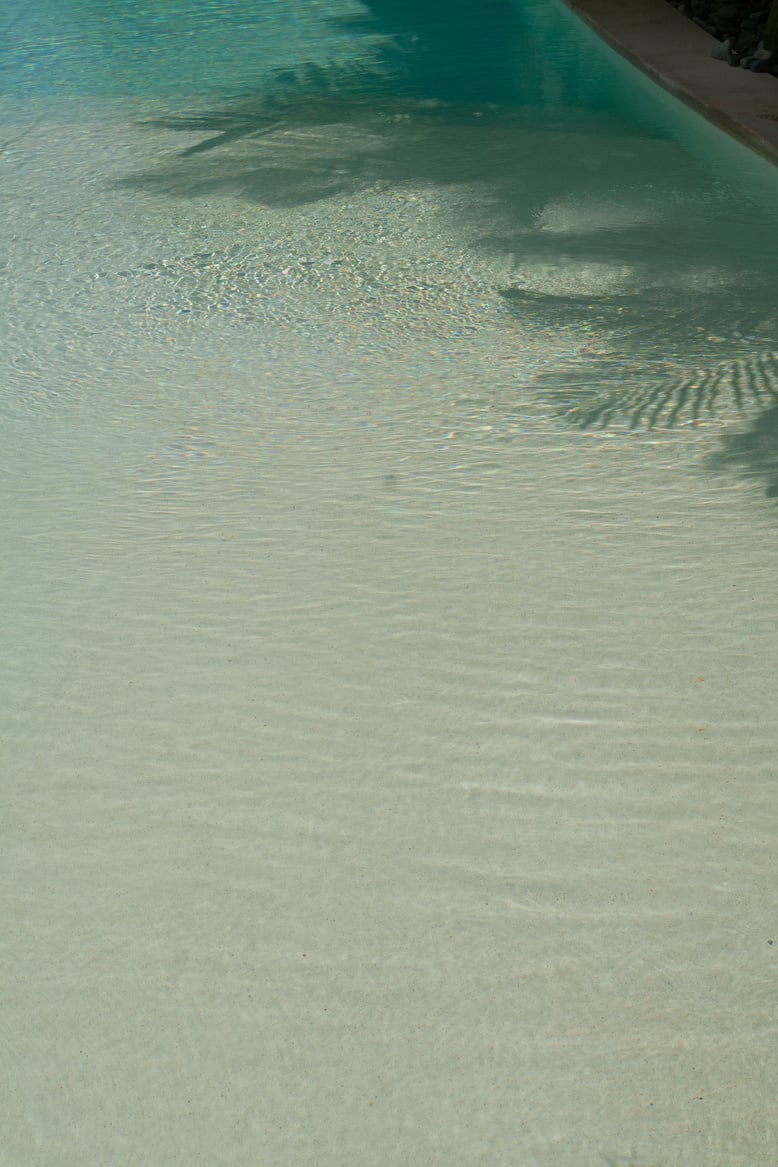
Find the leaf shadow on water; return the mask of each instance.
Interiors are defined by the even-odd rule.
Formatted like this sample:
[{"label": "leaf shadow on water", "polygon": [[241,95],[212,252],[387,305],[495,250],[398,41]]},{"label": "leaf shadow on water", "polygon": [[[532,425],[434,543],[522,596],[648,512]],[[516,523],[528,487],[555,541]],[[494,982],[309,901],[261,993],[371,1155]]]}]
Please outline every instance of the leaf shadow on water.
[{"label": "leaf shadow on water", "polygon": [[[736,472],[765,483],[768,497],[778,497],[778,432],[774,423],[778,401],[778,272],[767,241],[774,236],[775,220],[756,206],[750,207],[725,186],[708,190],[700,200],[690,196],[680,157],[671,158],[671,180],[663,184],[642,175],[639,162],[619,163],[622,184],[604,192],[591,182],[581,194],[552,195],[534,215],[530,231],[509,202],[500,210],[521,226],[476,239],[474,246],[513,257],[516,278],[498,291],[511,313],[522,323],[529,321],[580,340],[573,357],[537,372],[532,388],[552,413],[569,425],[587,430],[623,424],[634,430],[658,430],[745,418],[752,428],[721,437],[722,450],[707,460],[711,470]],[[644,142],[639,153],[647,152],[652,171],[658,150]],[[573,155],[573,174],[581,174],[580,160]]]},{"label": "leaf shadow on water", "polygon": [[[468,0],[364,0],[362,18],[329,17],[328,22],[354,31],[352,56],[323,65],[309,61],[258,79],[256,92],[226,99],[220,106],[148,118],[147,126],[198,136],[198,140],[152,169],[128,177],[122,185],[180,197],[233,193],[267,207],[291,208],[382,183],[418,182],[448,185],[475,182],[497,184],[516,179],[515,159],[508,152],[522,129],[570,131],[571,117],[604,136],[628,132],[629,118],[605,108],[592,94],[585,68],[538,61],[538,35],[511,0],[485,0],[476,10]],[[552,72],[557,103],[539,95]],[[531,173],[542,184],[543,168],[524,167],[524,179]],[[456,135],[473,130],[457,147]],[[499,140],[483,140],[490,130]],[[598,107],[596,124],[589,107]]]},{"label": "leaf shadow on water", "polygon": [[555,414],[578,429],[589,430],[622,424],[634,430],[666,430],[743,417],[750,427],[720,435],[720,449],[706,461],[713,471],[736,472],[751,480],[763,481],[767,497],[778,497],[778,320],[774,287],[767,278],[755,288],[756,274],[750,271],[751,285],[745,295],[736,283],[715,293],[659,289],[632,296],[538,296],[519,288],[502,291],[516,312],[539,311],[548,319],[564,320],[568,328],[579,329],[586,342],[577,356],[536,376],[534,388]]},{"label": "leaf shadow on water", "polygon": [[660,132],[636,131],[630,119],[595,106],[585,78],[567,75],[561,105],[536,100],[533,94],[540,83],[516,8],[499,0],[491,0],[487,15],[462,4],[457,20],[449,19],[455,7],[398,0],[372,0],[351,24],[361,48],[353,60],[281,71],[254,96],[225,100],[223,107],[155,118],[149,125],[196,139],[146,172],[129,175],[120,185],[180,199],[232,194],[271,208],[288,209],[372,189],[391,191],[418,185],[464,190],[456,212],[466,248],[498,258],[508,275],[494,295],[518,324],[574,338],[578,356],[536,375],[532,388],[566,423],[583,429],[623,422],[635,428],[670,428],[739,413],[753,419],[751,431],[727,437],[718,465],[767,479],[767,492],[776,491],[775,459],[766,447],[778,443],[771,420],[778,401],[778,298],[775,275],[764,259],[774,226],[753,207],[732,227],[738,204],[731,190],[708,183],[700,199],[697,163]]},{"label": "leaf shadow on water", "polygon": [[756,415],[752,420],[750,429],[722,437],[722,449],[710,461],[714,469],[730,470],[735,469],[745,473],[748,477],[760,480],[766,484],[766,497],[778,499],[778,404]]}]

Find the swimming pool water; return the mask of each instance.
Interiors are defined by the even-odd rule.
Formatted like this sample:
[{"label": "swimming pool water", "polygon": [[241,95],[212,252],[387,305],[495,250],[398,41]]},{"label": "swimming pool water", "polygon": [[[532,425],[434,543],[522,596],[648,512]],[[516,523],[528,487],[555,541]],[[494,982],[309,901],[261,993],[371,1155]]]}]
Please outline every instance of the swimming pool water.
[{"label": "swimming pool water", "polygon": [[0,718],[4,748],[2,1153],[6,1164],[130,1163],[595,1167],[773,1167],[777,1065],[771,1035],[778,942],[774,906],[778,377],[774,172],[634,75],[558,4],[254,3],[70,3],[4,6],[2,26],[3,461]]}]

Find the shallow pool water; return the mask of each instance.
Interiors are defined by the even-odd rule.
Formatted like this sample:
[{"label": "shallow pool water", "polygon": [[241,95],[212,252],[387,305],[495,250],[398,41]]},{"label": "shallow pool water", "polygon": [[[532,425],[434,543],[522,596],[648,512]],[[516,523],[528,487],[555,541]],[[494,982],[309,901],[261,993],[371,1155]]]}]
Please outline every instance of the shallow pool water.
[{"label": "shallow pool water", "polygon": [[557,3],[483,4],[285,0],[5,3],[1,68],[0,240],[4,275],[0,633],[3,1039],[0,1098],[3,1164],[271,1164],[275,1167],[773,1167],[776,1138],[775,905],[778,511],[776,173],[634,74]]}]

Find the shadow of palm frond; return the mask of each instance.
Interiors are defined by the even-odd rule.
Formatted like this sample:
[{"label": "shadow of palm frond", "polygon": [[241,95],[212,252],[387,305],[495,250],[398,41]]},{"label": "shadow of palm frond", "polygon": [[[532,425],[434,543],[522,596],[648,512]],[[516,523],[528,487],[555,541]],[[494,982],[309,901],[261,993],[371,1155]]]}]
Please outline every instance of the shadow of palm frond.
[{"label": "shadow of palm frond", "polygon": [[[778,350],[773,339],[778,333],[778,313],[770,307],[771,289],[765,283],[763,304],[752,290],[745,302],[734,295],[649,293],[603,296],[549,295],[522,288],[505,288],[501,294],[524,321],[532,317],[548,326],[581,332],[583,342],[580,354],[563,365],[537,376],[534,390],[568,422],[582,429],[624,423],[633,428],[670,428],[733,413],[745,415],[778,402]],[[594,344],[585,343],[591,334]]]},{"label": "shadow of palm frond", "polygon": [[729,435],[724,435],[721,439],[722,449],[710,458],[708,463],[713,470],[736,470],[750,479],[758,479],[766,483],[766,495],[770,498],[778,498],[778,403],[760,413],[752,419],[750,426],[747,430]]},{"label": "shadow of palm frond", "polygon": [[352,120],[367,113],[402,114],[419,105],[446,105],[450,103],[503,104],[514,98],[522,33],[520,16],[509,0],[483,0],[477,13],[467,0],[425,0],[364,0],[364,11],[342,16],[333,15],[329,22],[354,35],[355,57],[322,65],[308,61],[264,79],[255,97],[228,101],[224,108],[154,119],[149,124],[174,130],[206,133],[205,139],[182,152],[181,157],[190,157],[242,139],[261,137],[285,126],[317,126]]},{"label": "shadow of palm frond", "polygon": [[[264,207],[291,208],[380,184],[427,183],[450,185],[479,182],[496,169],[506,169],[496,154],[489,160],[489,133],[509,133],[516,123],[515,111],[501,107],[419,100],[374,92],[365,94],[356,89],[329,94],[320,91],[296,92],[293,102],[274,101],[225,111],[156,120],[148,124],[207,136],[156,168],[121,179],[118,186],[182,198],[233,192]],[[462,132],[477,130],[483,135],[480,139],[473,133],[463,149]]]},{"label": "shadow of palm frond", "polygon": [[540,123],[567,131],[576,117],[594,133],[621,134],[629,118],[599,109],[593,119],[586,83],[568,67],[555,79],[556,107],[540,97],[548,69],[537,57],[528,17],[510,0],[485,0],[476,8],[467,0],[364,0],[364,12],[331,20],[354,32],[353,56],[323,64],[309,61],[258,79],[255,94],[225,98],[223,105],[147,119],[148,127],[197,136],[196,140],[146,173],[137,173],[120,185],[183,197],[235,191],[256,202],[274,206],[292,206],[333,196],[388,177],[395,181],[469,182],[484,176],[474,168],[468,173],[454,153],[447,166],[434,146],[434,130],[466,126],[537,127]]},{"label": "shadow of palm frond", "polygon": [[295,70],[288,69],[276,73],[256,96],[229,101],[225,107],[148,119],[146,125],[178,132],[205,134],[204,139],[180,151],[180,158],[189,158],[241,140],[261,138],[279,129],[323,126],[344,120],[353,122],[368,110],[374,113],[385,111],[399,68],[396,58],[403,53],[397,46],[391,54],[378,54],[366,61],[340,62],[322,66],[308,61]]},{"label": "shadow of palm frond", "polygon": [[[232,193],[267,207],[290,208],[376,187],[386,191],[410,184],[470,187],[456,209],[467,247],[510,261],[517,278],[511,286],[494,289],[518,322],[580,338],[579,357],[538,376],[534,388],[568,423],[585,428],[620,422],[636,427],[671,427],[734,412],[745,414],[778,403],[778,300],[764,270],[764,225],[747,217],[734,232],[732,195],[707,194],[704,210],[697,199],[695,164],[668,141],[633,131],[582,106],[581,123],[575,121],[576,102],[566,102],[563,122],[543,121],[536,105],[511,104],[519,34],[514,6],[492,0],[488,21],[462,4],[459,23],[446,20],[457,4],[417,4],[407,0],[370,0],[355,27],[365,38],[355,59],[324,66],[307,62],[279,73],[255,96],[227,101],[222,108],[171,115],[148,124],[197,138],[151,171],[130,176],[119,185],[182,198]],[[211,278],[221,302],[233,276],[237,285],[257,283],[251,255],[193,256],[147,265],[161,282],[174,283],[182,272],[209,304]],[[575,271],[595,274],[575,291]],[[496,61],[493,81],[484,62]],[[673,174],[664,188],[655,176]]]}]

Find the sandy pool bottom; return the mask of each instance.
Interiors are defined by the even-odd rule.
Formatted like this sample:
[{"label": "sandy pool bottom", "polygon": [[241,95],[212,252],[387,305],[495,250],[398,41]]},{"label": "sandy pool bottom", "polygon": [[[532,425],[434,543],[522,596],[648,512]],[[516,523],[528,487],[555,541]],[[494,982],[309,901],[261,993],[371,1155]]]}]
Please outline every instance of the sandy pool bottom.
[{"label": "sandy pool bottom", "polygon": [[[596,1167],[767,1167],[774,1162],[776,1065],[772,1028],[775,977],[776,535],[774,506],[750,481],[711,468],[722,432],[736,420],[649,434],[574,431],[531,394],[534,376],[584,343],[568,330],[519,329],[490,290],[506,273],[467,253],[447,229],[445,191],[373,191],[292,212],[250,207],[236,195],[199,199],[194,208],[112,189],[105,176],[122,170],[114,133],[92,127],[80,145],[39,125],[10,161],[15,221],[9,232],[13,299],[3,461],[2,714],[6,747],[2,922],[6,959],[1,1157],[8,1164],[128,1163]],[[385,242],[383,276],[376,255],[379,215]],[[244,222],[243,250],[231,251],[236,220]]]}]

